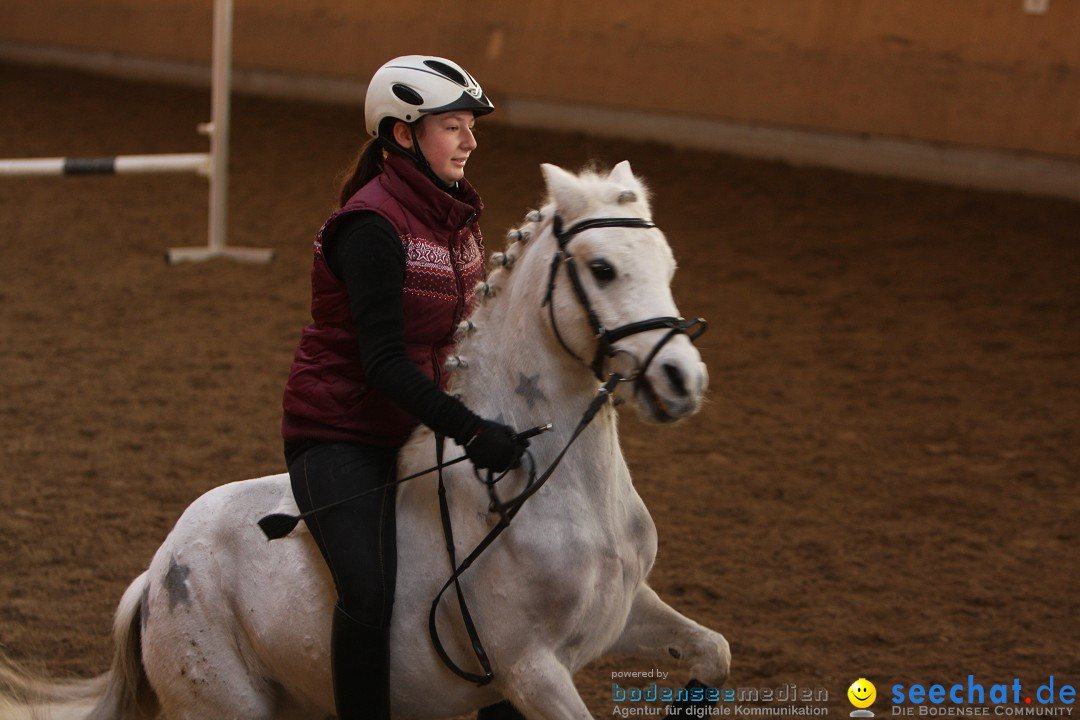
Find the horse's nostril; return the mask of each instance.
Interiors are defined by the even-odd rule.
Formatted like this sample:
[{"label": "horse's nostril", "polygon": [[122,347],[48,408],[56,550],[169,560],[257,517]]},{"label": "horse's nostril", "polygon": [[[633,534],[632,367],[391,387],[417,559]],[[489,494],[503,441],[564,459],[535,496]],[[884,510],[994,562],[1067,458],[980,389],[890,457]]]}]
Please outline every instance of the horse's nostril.
[{"label": "horse's nostril", "polygon": [[671,387],[678,396],[685,396],[688,394],[684,377],[682,371],[675,365],[666,362],[663,366],[663,370]]}]

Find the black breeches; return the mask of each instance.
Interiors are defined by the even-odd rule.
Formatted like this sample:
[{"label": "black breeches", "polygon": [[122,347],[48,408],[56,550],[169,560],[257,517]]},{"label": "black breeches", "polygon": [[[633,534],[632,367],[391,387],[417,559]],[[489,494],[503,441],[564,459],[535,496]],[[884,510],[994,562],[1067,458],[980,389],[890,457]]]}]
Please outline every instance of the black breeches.
[{"label": "black breeches", "polygon": [[[340,607],[357,622],[372,628],[388,627],[392,611],[396,574],[396,488],[391,486],[342,505],[316,514],[305,521],[331,572],[337,589]],[[305,512],[389,483],[395,479],[397,449],[342,443],[315,443],[291,460],[289,470],[294,498],[300,510]]]}]

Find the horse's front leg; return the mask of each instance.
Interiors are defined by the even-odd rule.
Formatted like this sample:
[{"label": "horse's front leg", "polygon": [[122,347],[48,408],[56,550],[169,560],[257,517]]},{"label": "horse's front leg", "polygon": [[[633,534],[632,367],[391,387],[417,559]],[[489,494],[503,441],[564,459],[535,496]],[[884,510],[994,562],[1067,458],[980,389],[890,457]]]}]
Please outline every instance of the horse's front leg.
[{"label": "horse's front leg", "polygon": [[553,656],[545,654],[518,662],[507,674],[503,689],[506,696],[528,720],[591,720],[592,716],[576,689],[569,671]]},{"label": "horse's front leg", "polygon": [[712,687],[719,687],[727,679],[730,666],[730,648],[724,636],[687,618],[662,601],[649,586],[642,584],[636,593],[628,619],[622,633],[610,650],[614,654],[665,657],[674,659],[680,667],[689,668],[690,677]]}]

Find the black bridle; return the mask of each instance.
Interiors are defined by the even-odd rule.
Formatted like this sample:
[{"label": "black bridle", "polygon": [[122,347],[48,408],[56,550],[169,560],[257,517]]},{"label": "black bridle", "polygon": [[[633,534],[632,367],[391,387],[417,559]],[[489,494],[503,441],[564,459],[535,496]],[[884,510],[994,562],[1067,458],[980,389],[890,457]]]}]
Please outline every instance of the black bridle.
[{"label": "black bridle", "polygon": [[[564,230],[562,218],[556,214],[553,219],[553,232],[559,246],[551,261],[548,284],[543,304],[548,306],[550,321],[557,340],[566,352],[588,366],[599,381],[604,382],[604,367],[606,360],[623,352],[615,346],[618,341],[639,333],[666,328],[669,332],[655,345],[643,362],[638,362],[634,373],[627,379],[634,381],[636,386],[644,382],[645,372],[660,350],[676,335],[685,334],[693,341],[705,331],[707,325],[703,317],[688,321],[682,317],[664,316],[628,323],[612,329],[605,327],[593,307],[581,279],[574,256],[567,247],[571,239],[582,232],[599,228],[629,228],[652,229],[658,227],[651,222],[640,218],[622,217],[583,219]],[[554,309],[553,296],[560,266],[565,266],[575,295],[585,312],[586,317],[597,343],[596,351],[590,363],[570,348],[560,332]]]},{"label": "black bridle", "polygon": [[[612,371],[584,413],[568,441],[547,469],[537,477],[531,453],[525,455],[529,465],[524,489],[509,501],[500,501],[495,491],[496,477],[489,471],[485,480],[490,499],[489,511],[499,513],[499,521],[462,561],[458,563],[442,468],[449,464],[443,462],[443,438],[439,436],[436,441],[440,512],[452,574],[433,599],[429,612],[429,633],[436,651],[443,663],[459,677],[482,686],[494,680],[494,672],[467,606],[459,578],[509,525],[526,501],[546,483],[572,445],[614,393],[621,381],[633,380],[636,388],[643,384],[646,371],[660,350],[676,335],[685,334],[693,341],[706,330],[706,321],[701,318],[688,321],[680,317],[659,317],[633,322],[611,329],[606,328],[593,308],[579,274],[573,255],[567,248],[569,241],[579,233],[592,229],[613,227],[651,229],[657,226],[641,218],[598,218],[581,220],[564,231],[561,218],[555,214],[552,230],[560,246],[552,259],[547,289],[543,304],[548,306],[552,328],[560,344],[569,354],[588,366],[596,377],[603,382],[604,362],[622,352],[615,344],[625,338],[642,332],[667,329],[667,333],[653,347],[643,362],[637,362],[633,373],[629,378]],[[559,331],[552,300],[560,266],[565,266],[576,296],[581,304],[598,343],[592,363],[588,363],[570,348]],[[482,674],[462,669],[449,655],[441,641],[436,624],[436,616],[442,597],[452,586],[455,590],[462,619],[474,654],[482,669]],[[536,434],[542,429],[537,428],[529,433]]]}]

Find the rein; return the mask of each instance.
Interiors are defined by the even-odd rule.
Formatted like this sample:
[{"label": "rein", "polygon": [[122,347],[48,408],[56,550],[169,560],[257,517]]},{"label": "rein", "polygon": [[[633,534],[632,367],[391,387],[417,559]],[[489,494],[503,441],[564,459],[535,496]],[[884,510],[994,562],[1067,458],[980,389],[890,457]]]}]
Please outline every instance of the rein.
[{"label": "rein", "polygon": [[[438,465],[414,473],[340,499],[298,514],[275,513],[267,515],[260,519],[257,524],[269,540],[279,539],[286,536],[298,525],[299,521],[326,511],[348,504],[368,495],[383,491],[389,488],[437,471],[441,474],[442,468],[467,460],[467,454],[443,463],[440,456]],[[519,441],[529,439],[549,430],[553,427],[549,423],[517,433],[516,437]]]},{"label": "rein", "polygon": [[[548,306],[551,324],[557,339],[566,352],[589,367],[598,380],[602,381],[605,361],[623,351],[614,346],[618,341],[639,333],[661,329],[668,331],[652,349],[629,379],[612,371],[606,383],[600,388],[565,445],[546,470],[538,478],[530,454],[526,453],[530,460],[529,476],[524,489],[511,500],[500,502],[495,491],[496,479],[489,470],[486,481],[491,500],[489,511],[499,513],[499,521],[458,565],[451,520],[442,470],[444,437],[436,436],[440,512],[452,574],[434,598],[429,613],[429,631],[435,650],[444,664],[459,677],[482,686],[494,680],[494,673],[468,608],[460,582],[461,576],[506,529],[527,500],[548,481],[570,448],[623,381],[633,380],[637,389],[642,386],[647,369],[662,348],[676,335],[685,334],[693,341],[705,331],[707,322],[701,318],[689,321],[679,317],[664,316],[628,323],[612,329],[606,328],[593,308],[579,274],[574,257],[567,247],[572,237],[587,230],[613,227],[651,229],[657,227],[652,222],[639,218],[598,218],[582,220],[564,230],[561,216],[555,215],[552,229],[560,247],[552,258],[547,288],[543,304]],[[597,350],[590,364],[571,349],[560,334],[552,300],[560,266],[565,266],[576,296],[581,304],[597,341]],[[481,675],[463,669],[451,659],[440,639],[436,623],[436,615],[441,598],[452,585],[455,590],[462,618],[473,652],[483,671]]]},{"label": "rein", "polygon": [[[486,482],[492,498],[490,510],[499,512],[500,520],[461,562],[457,563],[454,539],[442,468],[454,462],[443,463],[444,436],[436,436],[436,455],[438,472],[440,512],[452,574],[434,598],[429,613],[429,631],[435,650],[445,665],[459,677],[482,686],[494,680],[494,673],[471,616],[460,583],[460,577],[472,564],[508,527],[525,502],[548,481],[572,445],[591,422],[601,408],[613,395],[615,387],[626,378],[613,372],[609,380],[598,391],[566,444],[549,466],[540,476],[536,477],[530,454],[526,453],[530,460],[529,477],[524,490],[512,499],[504,503],[499,502],[494,489],[495,482],[490,471]],[[436,615],[440,601],[452,584],[455,589],[463,622],[474,653],[484,674],[471,673],[457,665],[450,657],[440,639],[436,623]]]}]

